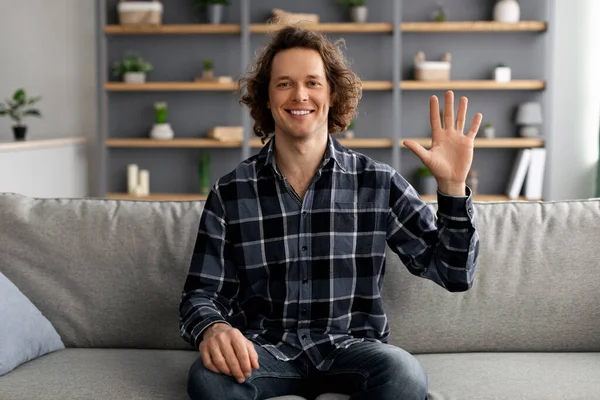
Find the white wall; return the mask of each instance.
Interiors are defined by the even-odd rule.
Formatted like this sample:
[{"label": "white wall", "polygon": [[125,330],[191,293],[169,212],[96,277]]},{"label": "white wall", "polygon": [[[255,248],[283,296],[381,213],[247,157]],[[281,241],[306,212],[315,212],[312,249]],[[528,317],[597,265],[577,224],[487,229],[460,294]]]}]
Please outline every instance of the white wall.
[{"label": "white wall", "polygon": [[553,132],[548,155],[548,200],[587,198],[594,196],[599,143],[598,142],[600,114],[600,45],[597,41],[600,37],[600,0],[579,0],[573,1],[555,0],[555,31],[554,36],[552,89],[553,96],[552,103],[553,115],[549,115]]},{"label": "white wall", "polygon": [[[88,143],[94,144],[96,127],[96,60],[95,37],[95,5],[93,0],[0,0],[0,100],[11,96],[17,88],[25,88],[29,95],[39,95],[43,97],[38,107],[44,115],[43,119],[31,118],[26,120],[29,140],[65,137],[85,137],[89,139]],[[12,140],[12,122],[7,118],[0,118],[0,141]]]}]

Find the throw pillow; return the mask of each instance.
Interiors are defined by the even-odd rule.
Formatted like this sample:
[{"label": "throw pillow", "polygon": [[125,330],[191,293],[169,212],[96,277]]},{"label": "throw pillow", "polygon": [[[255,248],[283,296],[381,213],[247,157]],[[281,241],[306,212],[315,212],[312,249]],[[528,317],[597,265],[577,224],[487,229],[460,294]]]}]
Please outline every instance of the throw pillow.
[{"label": "throw pillow", "polygon": [[0,377],[24,363],[51,352],[65,348],[60,337],[50,322],[37,308],[5,275],[0,272]]}]

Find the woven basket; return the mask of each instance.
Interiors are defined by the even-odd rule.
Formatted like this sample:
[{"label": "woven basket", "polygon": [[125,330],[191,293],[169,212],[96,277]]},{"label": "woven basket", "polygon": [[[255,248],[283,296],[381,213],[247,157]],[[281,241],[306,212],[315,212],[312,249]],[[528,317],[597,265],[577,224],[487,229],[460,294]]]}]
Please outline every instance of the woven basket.
[{"label": "woven basket", "polygon": [[124,0],[120,0],[118,5],[119,23],[122,25],[135,25],[139,26],[146,25],[160,25],[162,22],[163,6],[158,0],[154,0],[151,2],[138,1],[128,2]]},{"label": "woven basket", "polygon": [[418,52],[415,58],[414,68],[415,70],[415,80],[424,81],[450,81],[451,63],[451,53],[446,53],[442,59],[442,61],[425,61],[425,57],[423,52]]},{"label": "woven basket", "polygon": [[276,24],[287,25],[291,25],[314,24],[319,23],[319,14],[290,13],[280,9],[272,9],[273,16],[271,22]]}]

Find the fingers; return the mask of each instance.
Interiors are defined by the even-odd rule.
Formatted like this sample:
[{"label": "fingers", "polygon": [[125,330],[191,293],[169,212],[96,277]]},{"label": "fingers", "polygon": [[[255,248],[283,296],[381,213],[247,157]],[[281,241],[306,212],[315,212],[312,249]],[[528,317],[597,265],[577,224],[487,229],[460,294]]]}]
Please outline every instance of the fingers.
[{"label": "fingers", "polygon": [[444,129],[454,129],[454,93],[451,91],[447,91],[445,95],[444,118]]},{"label": "fingers", "polygon": [[457,116],[456,127],[457,131],[462,134],[464,129],[466,118],[468,99],[464,96],[460,99],[458,112]]},{"label": "fingers", "polygon": [[417,143],[413,141],[409,140],[404,140],[403,144],[419,157],[423,163],[423,164],[427,165],[429,161],[429,157],[430,157],[429,153],[424,147]]},{"label": "fingers", "polygon": [[433,131],[441,130],[442,129],[441,125],[438,98],[435,96],[431,96],[430,101],[430,119],[431,127]]},{"label": "fingers", "polygon": [[218,373],[223,373],[228,375],[232,375],[230,370],[224,354],[221,351],[220,346],[211,346],[209,351],[212,361],[216,368]]},{"label": "fingers", "polygon": [[227,346],[223,346],[221,350],[226,361],[230,373],[229,375],[233,376],[237,381],[241,383],[245,381],[245,377],[243,373],[237,356],[232,346],[231,345]]},{"label": "fingers", "polygon": [[248,340],[246,344],[248,351],[251,367],[258,370],[259,369],[258,356],[258,355],[255,348],[253,343]]},{"label": "fingers", "polygon": [[482,121],[483,117],[481,113],[477,113],[473,119],[473,121],[469,130],[466,135],[467,136],[473,139],[474,139],[478,132]]},{"label": "fingers", "polygon": [[212,358],[210,354],[210,352],[206,346],[201,346],[200,351],[204,366],[211,371],[215,373],[220,373],[219,369],[217,368],[212,360]]},{"label": "fingers", "polygon": [[243,376],[246,378],[250,376],[252,372],[252,369],[247,347],[246,346],[246,340],[245,338],[241,340],[237,340],[233,342],[233,348],[237,357]]}]

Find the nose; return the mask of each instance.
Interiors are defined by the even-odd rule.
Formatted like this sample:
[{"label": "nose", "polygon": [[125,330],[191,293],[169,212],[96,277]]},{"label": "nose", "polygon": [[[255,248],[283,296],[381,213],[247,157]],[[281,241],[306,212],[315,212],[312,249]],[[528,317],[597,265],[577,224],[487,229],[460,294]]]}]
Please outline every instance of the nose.
[{"label": "nose", "polygon": [[308,94],[307,89],[304,85],[300,84],[297,84],[293,92],[293,100],[297,102],[302,102],[307,100],[308,98]]}]

